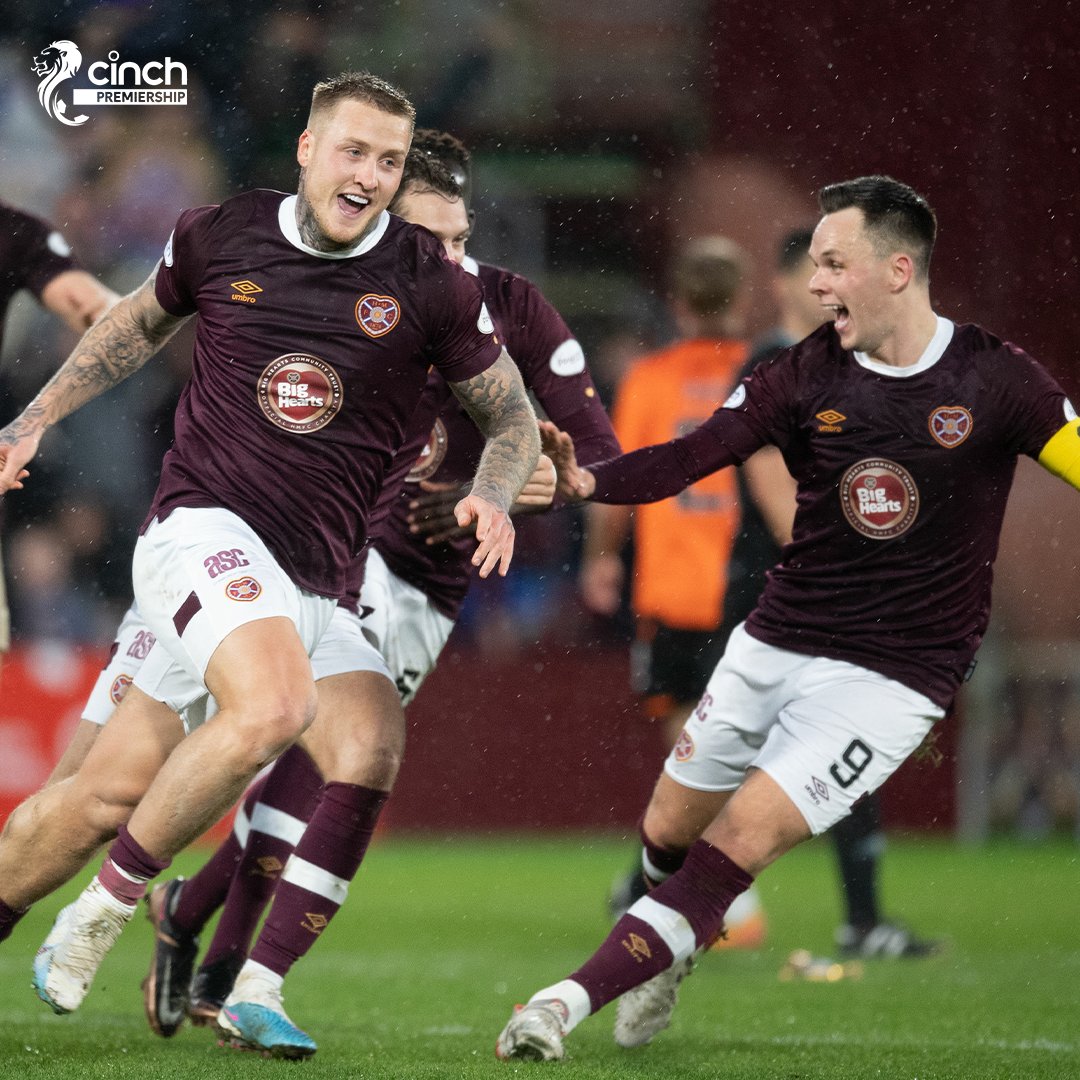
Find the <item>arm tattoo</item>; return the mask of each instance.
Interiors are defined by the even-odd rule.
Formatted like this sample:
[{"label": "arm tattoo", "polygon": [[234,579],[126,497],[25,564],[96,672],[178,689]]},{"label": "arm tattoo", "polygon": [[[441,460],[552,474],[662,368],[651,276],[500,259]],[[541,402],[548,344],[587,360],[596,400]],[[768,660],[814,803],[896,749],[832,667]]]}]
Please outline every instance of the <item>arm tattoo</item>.
[{"label": "arm tattoo", "polygon": [[140,369],[186,320],[165,312],[157,302],[154,291],[155,272],[138,290],[119,301],[86,332],[67,360],[9,429],[9,436],[42,429],[54,424]]},{"label": "arm tattoo", "polygon": [[537,421],[523,384],[520,372],[504,349],[496,363],[472,379],[451,384],[456,395],[487,440],[472,487],[472,492],[507,512],[536,466],[540,449]]}]

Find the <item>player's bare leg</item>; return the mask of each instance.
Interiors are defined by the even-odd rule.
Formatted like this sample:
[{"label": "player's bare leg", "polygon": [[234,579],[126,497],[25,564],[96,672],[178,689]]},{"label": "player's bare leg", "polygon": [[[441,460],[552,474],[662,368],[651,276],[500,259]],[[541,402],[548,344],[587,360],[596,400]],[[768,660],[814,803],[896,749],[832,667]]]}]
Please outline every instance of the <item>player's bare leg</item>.
[{"label": "player's bare leg", "polygon": [[284,1057],[307,1057],[316,1051],[315,1043],[286,1016],[281,1001],[282,980],[295,962],[306,953],[340,907],[361,862],[399,768],[404,748],[404,716],[396,687],[382,674],[366,671],[332,676],[319,681],[319,714],[302,743],[327,781],[304,834],[282,872],[269,914],[253,950],[219,1016],[218,1029],[233,1040]]},{"label": "player's bare leg", "polygon": [[[646,814],[644,831],[653,846],[646,856],[663,861],[662,842],[670,851],[690,842],[681,865],[626,913],[591,959],[567,979],[538,991],[521,1011],[514,1015],[498,1039],[497,1054],[503,1058],[526,1057],[555,1060],[563,1055],[562,1038],[583,1019],[620,995],[630,1000],[617,1017],[616,1038],[622,1046],[640,1046],[668,1024],[679,984],[695,954],[719,933],[727,907],[768,864],[811,834],[805,819],[781,788],[765,773],[752,769],[735,793],[706,793],[685,788],[663,775]],[[713,820],[707,821],[710,803],[721,807]],[[559,1020],[556,1028],[549,1023],[552,1014]]]},{"label": "player's bare leg", "polygon": [[205,672],[206,685],[219,704],[219,712],[182,742],[161,769],[129,822],[128,829],[147,853],[167,861],[205,831],[235,803],[258,770],[271,761],[298,738],[315,717],[316,696],[308,656],[290,620],[276,616],[246,624],[232,631],[216,649]]},{"label": "player's bare leg", "polygon": [[46,787],[72,776],[82,765],[103,726],[81,717],[69,743],[44,785]]},{"label": "player's bare leg", "polygon": [[[314,715],[315,694],[308,656],[290,620],[277,617],[250,622],[232,631],[216,649],[206,670],[206,683],[221,707],[219,714],[178,745],[153,778],[126,825],[121,826],[98,875],[74,904],[62,912],[35,962],[35,986],[40,996],[57,1012],[70,1012],[81,1004],[97,970],[145,892],[148,881],[165,868],[173,855],[197,836],[234,802],[258,769],[296,739]],[[100,736],[89,762],[106,739]]]},{"label": "player's bare leg", "polygon": [[79,769],[69,778],[46,787],[17,807],[10,817],[0,838],[0,879],[4,902],[15,909],[25,909],[73,877],[101,844],[110,840],[127,820],[184,732],[179,717],[167,707],[132,688],[108,725],[94,741]]}]

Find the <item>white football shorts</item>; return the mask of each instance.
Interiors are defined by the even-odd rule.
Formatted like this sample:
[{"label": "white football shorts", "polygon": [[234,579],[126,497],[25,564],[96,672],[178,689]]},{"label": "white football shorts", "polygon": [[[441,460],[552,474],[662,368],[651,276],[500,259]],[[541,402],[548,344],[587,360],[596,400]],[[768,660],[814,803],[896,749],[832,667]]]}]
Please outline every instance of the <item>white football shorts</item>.
[{"label": "white football shorts", "polygon": [[311,658],[314,676],[317,680],[336,675],[360,671],[371,671],[379,673],[393,681],[392,675],[381,653],[364,634],[360,617],[343,607],[337,605],[326,630],[322,636]]},{"label": "white football shorts", "polygon": [[141,690],[181,713],[207,698],[204,673],[215,650],[231,632],[246,623],[280,615],[291,620],[310,656],[333,615],[337,601],[307,592],[294,584],[255,532],[235,514],[222,508],[181,508],[150,525],[135,546],[132,572],[137,606],[158,641],[134,680]]},{"label": "white football shorts", "polygon": [[860,797],[879,788],[919,745],[945,710],[923,695],[886,676],[847,662],[790,652],[756,640],[741,625],[733,631],[726,650],[701,699],[665,763],[665,772],[680,785],[703,791],[729,791],[740,786],[749,767],[760,768],[776,781],[804,816],[813,834],[820,834],[842,819]]},{"label": "white football shorts", "polygon": [[[385,659],[404,705],[409,704],[434,666],[453,628],[454,622],[438,611],[424,592],[395,575],[375,548],[368,547],[360,602],[364,617],[357,621],[365,636]],[[312,659],[317,678],[327,673],[320,663],[318,655]]]},{"label": "white football shorts", "polygon": [[155,639],[138,610],[137,604],[133,604],[122,618],[107,663],[99,675],[83,709],[82,718],[100,726],[105,724],[123,697],[153,646]]}]

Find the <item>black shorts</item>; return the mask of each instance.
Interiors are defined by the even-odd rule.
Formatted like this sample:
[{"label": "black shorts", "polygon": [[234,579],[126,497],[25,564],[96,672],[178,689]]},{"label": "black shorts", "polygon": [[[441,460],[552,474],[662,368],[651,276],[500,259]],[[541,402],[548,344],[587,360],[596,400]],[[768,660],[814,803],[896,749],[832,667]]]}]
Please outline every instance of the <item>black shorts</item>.
[{"label": "black shorts", "polygon": [[650,715],[662,717],[679,705],[692,705],[698,701],[724,651],[728,635],[726,631],[702,631],[677,629],[654,623],[643,625],[637,645],[638,661],[635,665],[634,690],[644,697]]}]

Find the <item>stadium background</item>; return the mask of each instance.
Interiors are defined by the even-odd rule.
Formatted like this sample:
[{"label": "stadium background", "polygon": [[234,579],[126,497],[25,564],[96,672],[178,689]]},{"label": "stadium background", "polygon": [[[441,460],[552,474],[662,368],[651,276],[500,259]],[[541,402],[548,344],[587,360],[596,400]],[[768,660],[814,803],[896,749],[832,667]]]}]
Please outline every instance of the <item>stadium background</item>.
[{"label": "stadium background", "polygon": [[[146,277],[179,210],[253,186],[294,188],[294,146],[314,80],[347,67],[369,68],[402,85],[418,103],[420,123],[456,131],[475,149],[478,225],[471,253],[537,279],[579,336],[606,395],[634,355],[667,340],[672,331],[663,308],[663,270],[675,244],[704,230],[728,233],[756,258],[753,331],[768,327],[772,314],[765,281],[775,239],[814,218],[813,191],[824,182],[861,173],[888,171],[926,193],[942,221],[932,292],[941,312],[984,323],[1042,358],[1074,396],[1080,391],[1075,351],[1080,329],[1075,192],[1080,138],[1075,107],[1075,5],[1021,6],[1001,2],[922,5],[827,0],[796,16],[745,0],[508,2],[284,3],[274,7],[202,2],[45,5],[14,0],[0,29],[0,198],[46,215],[63,229],[85,265],[122,292]],[[527,523],[510,579],[477,588],[459,630],[412,712],[409,755],[388,816],[390,828],[629,827],[656,773],[659,749],[625,689],[628,619],[597,623],[578,606],[573,585],[579,531],[572,513]],[[17,649],[0,682],[0,808],[11,805],[45,778],[128,599],[128,556],[168,436],[168,412],[184,373],[184,340],[133,381],[64,424],[43,447],[30,489],[7,501],[4,539]],[[1058,829],[1080,835],[1076,536],[1080,503],[1036,468],[1021,469],[998,568],[994,633],[958,716],[943,726],[941,767],[910,766],[891,785],[885,808],[892,824],[952,830],[973,839],[1005,827],[1036,837]],[[187,107],[99,109],[82,129],[66,129],[46,115],[36,100],[33,55],[58,37],[77,41],[85,56],[183,60],[191,76]],[[0,371],[0,420],[14,414],[72,344],[65,334],[27,303],[11,313]]]}]

